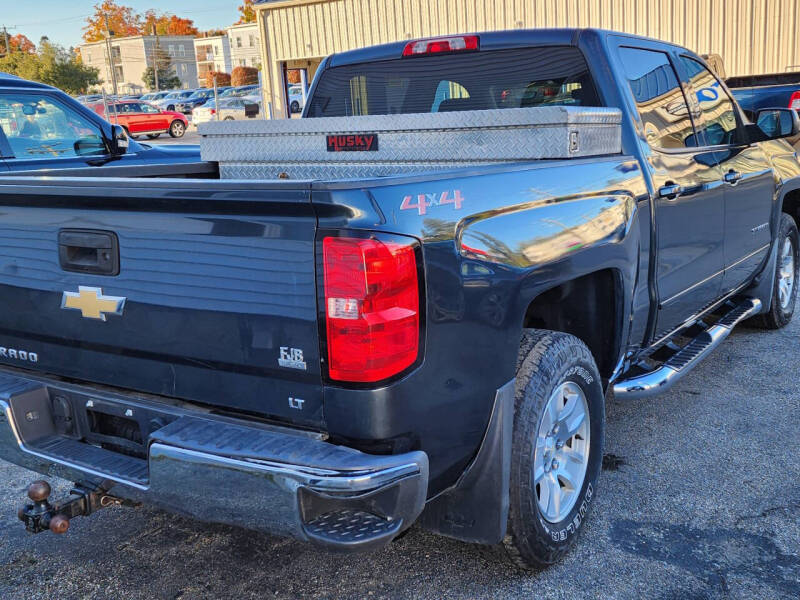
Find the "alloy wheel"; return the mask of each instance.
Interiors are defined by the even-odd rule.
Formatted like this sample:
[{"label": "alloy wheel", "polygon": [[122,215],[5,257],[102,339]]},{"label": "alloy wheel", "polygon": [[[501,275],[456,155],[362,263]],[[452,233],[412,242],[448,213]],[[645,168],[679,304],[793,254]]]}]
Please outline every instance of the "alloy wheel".
[{"label": "alloy wheel", "polygon": [[539,424],[534,453],[533,477],[539,509],[546,520],[552,523],[558,523],[566,517],[575,505],[586,475],[590,448],[590,429],[588,403],[582,388],[574,382],[568,381],[558,386],[551,395],[545,407]]},{"label": "alloy wheel", "polygon": [[792,298],[795,282],[795,250],[791,238],[787,237],[783,242],[779,258],[778,283],[778,291],[781,308],[785,310],[789,308],[789,304]]}]

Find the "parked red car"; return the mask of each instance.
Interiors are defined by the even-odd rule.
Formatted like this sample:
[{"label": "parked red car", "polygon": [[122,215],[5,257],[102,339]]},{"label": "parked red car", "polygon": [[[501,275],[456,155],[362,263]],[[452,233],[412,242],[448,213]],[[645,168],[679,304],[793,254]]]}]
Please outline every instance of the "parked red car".
[{"label": "parked red car", "polygon": [[188,126],[188,120],[182,113],[171,111],[164,111],[149,103],[135,100],[108,103],[108,115],[105,114],[105,108],[102,102],[90,104],[91,108],[101,116],[112,123],[117,123],[125,129],[130,137],[136,138],[140,135],[147,135],[149,139],[154,139],[167,132],[172,138],[179,138],[183,136]]}]

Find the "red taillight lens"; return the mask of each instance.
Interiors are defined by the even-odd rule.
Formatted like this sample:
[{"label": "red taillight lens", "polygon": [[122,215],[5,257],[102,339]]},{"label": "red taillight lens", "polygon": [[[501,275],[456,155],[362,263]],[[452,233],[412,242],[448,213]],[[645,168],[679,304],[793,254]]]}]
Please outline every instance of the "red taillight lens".
[{"label": "red taillight lens", "polygon": [[328,368],[330,379],[351,382],[378,382],[399,373],[414,363],[418,356],[420,335],[419,288],[415,248],[412,242],[387,241],[341,237],[326,237],[323,241],[324,290],[327,332]]},{"label": "red taillight lens", "polygon": [[216,114],[216,110],[214,109],[210,109],[209,112],[210,115],[214,115]]},{"label": "red taillight lens", "polygon": [[796,91],[792,93],[790,98],[788,107],[796,110],[800,110],[800,91]]},{"label": "red taillight lens", "polygon": [[473,50],[479,50],[479,36],[452,36],[450,37],[436,38],[412,41],[407,44],[402,52],[404,57],[446,52]]}]

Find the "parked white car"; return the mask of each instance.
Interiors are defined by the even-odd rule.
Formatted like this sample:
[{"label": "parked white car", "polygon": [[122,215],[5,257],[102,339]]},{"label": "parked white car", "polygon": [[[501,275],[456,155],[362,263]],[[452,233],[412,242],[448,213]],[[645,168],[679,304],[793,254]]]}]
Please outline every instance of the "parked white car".
[{"label": "parked white car", "polygon": [[261,100],[236,97],[229,97],[225,98],[220,98],[217,103],[211,100],[193,110],[192,115],[192,123],[196,126],[201,123],[216,120],[242,120],[247,119],[245,108],[247,104],[257,104],[259,108],[258,116],[261,116]]},{"label": "parked white car", "polygon": [[305,102],[303,97],[302,86],[300,85],[293,85],[288,87],[288,101],[291,113],[298,113],[303,110]]}]

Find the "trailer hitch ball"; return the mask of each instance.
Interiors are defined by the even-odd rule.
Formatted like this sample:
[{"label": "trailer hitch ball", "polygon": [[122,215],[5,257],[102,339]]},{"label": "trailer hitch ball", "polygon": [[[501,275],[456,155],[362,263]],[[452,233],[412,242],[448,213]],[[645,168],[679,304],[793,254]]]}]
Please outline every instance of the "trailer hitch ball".
[{"label": "trailer hitch ball", "polygon": [[34,503],[46,503],[51,493],[51,486],[46,481],[38,480],[30,484],[28,488],[28,496]]},{"label": "trailer hitch ball", "polygon": [[70,529],[70,519],[79,516],[88,516],[96,511],[111,505],[124,504],[123,500],[107,495],[107,487],[94,485],[87,483],[77,483],[70,491],[66,497],[50,502],[51,487],[46,481],[38,480],[28,486],[28,498],[34,503],[23,506],[18,513],[20,520],[24,522],[27,530],[32,533],[39,533],[48,530],[55,534],[64,534]]},{"label": "trailer hitch ball", "polygon": [[65,515],[57,514],[50,519],[49,524],[49,528],[52,533],[57,534],[63,534],[67,532],[70,526],[70,521]]}]

